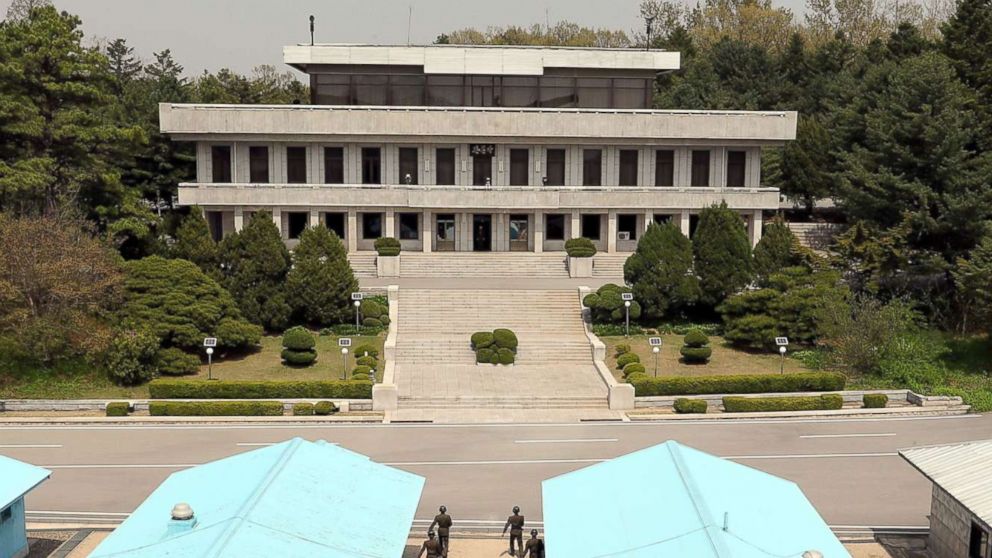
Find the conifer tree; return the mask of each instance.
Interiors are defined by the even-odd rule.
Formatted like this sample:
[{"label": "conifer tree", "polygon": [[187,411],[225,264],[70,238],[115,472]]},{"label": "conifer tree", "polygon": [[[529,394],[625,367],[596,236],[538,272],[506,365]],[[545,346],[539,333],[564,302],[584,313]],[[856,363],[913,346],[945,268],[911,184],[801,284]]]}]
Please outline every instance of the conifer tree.
[{"label": "conifer tree", "polygon": [[271,331],[281,331],[288,326],[292,310],[285,294],[285,279],[290,267],[290,255],[269,212],[259,211],[254,214],[242,231],[228,236],[221,242],[220,249],[221,271],[224,277],[224,284],[234,298],[245,318]]},{"label": "conifer tree", "polygon": [[350,294],[358,290],[358,284],[347,258],[346,248],[337,236],[323,225],[304,230],[293,256],[293,267],[287,275],[286,290],[295,315],[299,320],[316,325],[323,326],[344,322],[351,317]]},{"label": "conifer tree", "polygon": [[701,302],[713,308],[729,296],[738,292],[750,283],[752,278],[752,266],[751,247],[741,217],[724,203],[701,210],[692,245],[695,261],[695,271],[700,283],[701,295]]},{"label": "conifer tree", "polygon": [[185,259],[194,263],[201,268],[204,272],[213,277],[218,277],[218,246],[211,236],[207,223],[200,208],[195,206],[190,209],[190,213],[182,221],[176,232],[176,242],[172,248],[172,256],[176,258]]},{"label": "conifer tree", "polygon": [[753,253],[754,272],[759,281],[763,281],[773,274],[784,268],[796,265],[800,261],[794,249],[798,241],[795,236],[782,219],[776,219],[765,225],[762,237],[754,248]]},{"label": "conifer tree", "polygon": [[663,225],[651,224],[638,242],[635,253],[628,258],[624,266],[625,281],[631,286],[635,299],[641,304],[643,314],[649,318],[659,319],[684,310],[696,302],[700,295],[698,280],[692,273],[692,244],[673,223]]}]

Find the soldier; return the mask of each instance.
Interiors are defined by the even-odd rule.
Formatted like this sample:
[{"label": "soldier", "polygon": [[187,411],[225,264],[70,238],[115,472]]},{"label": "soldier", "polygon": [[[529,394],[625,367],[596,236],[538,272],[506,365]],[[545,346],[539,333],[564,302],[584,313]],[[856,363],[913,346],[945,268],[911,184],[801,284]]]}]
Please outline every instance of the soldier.
[{"label": "soldier", "polygon": [[428,540],[424,541],[417,558],[421,558],[426,551],[426,558],[441,558],[441,547],[439,542],[435,538],[435,532],[432,530],[428,532]]},{"label": "soldier", "polygon": [[534,528],[531,532],[531,538],[527,541],[525,549],[522,555],[524,558],[528,557],[533,558],[544,558],[544,541],[538,537],[538,531]]},{"label": "soldier", "polygon": [[429,528],[429,530],[433,530],[436,525],[438,528],[438,540],[442,548],[442,556],[447,558],[449,543],[449,530],[452,525],[452,519],[446,512],[446,507],[442,505],[439,509],[440,514],[436,515],[432,523]]},{"label": "soldier", "polygon": [[525,520],[523,516],[519,514],[520,508],[517,506],[513,506],[513,515],[509,516],[503,530],[503,535],[505,535],[508,528],[510,529],[509,550],[510,556],[516,556],[514,548],[514,541],[517,541],[517,547],[521,553],[524,551],[522,538],[522,534]]}]

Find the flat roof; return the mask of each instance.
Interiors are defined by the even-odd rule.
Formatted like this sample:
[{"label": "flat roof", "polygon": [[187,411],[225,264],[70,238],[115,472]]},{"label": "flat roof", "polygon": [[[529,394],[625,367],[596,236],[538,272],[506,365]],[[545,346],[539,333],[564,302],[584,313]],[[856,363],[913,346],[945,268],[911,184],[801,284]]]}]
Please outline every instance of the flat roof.
[{"label": "flat roof", "polygon": [[0,496],[0,509],[5,508],[31,490],[50,477],[51,471],[4,456],[0,455]]},{"label": "flat roof", "polygon": [[667,51],[605,48],[589,48],[542,46],[474,45],[432,45],[412,46],[357,44],[297,44],[283,47],[284,63],[304,71],[313,65],[393,65],[422,67],[425,74],[543,75],[545,68],[562,68],[616,70],[638,70],[655,72],[680,69],[680,53]]},{"label": "flat roof", "polygon": [[992,528],[992,474],[989,467],[992,462],[992,440],[986,440],[956,444],[920,447],[901,450],[900,455],[935,484],[939,486],[974,514],[989,527]]}]

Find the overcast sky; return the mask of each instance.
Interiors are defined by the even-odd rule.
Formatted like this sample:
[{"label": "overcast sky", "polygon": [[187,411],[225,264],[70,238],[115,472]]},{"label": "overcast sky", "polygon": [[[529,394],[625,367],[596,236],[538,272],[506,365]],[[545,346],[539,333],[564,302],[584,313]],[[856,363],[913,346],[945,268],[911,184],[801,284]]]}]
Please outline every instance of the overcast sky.
[{"label": "overcast sky", "polygon": [[[523,25],[545,22],[546,12],[549,21],[569,20],[585,26],[630,30],[642,28],[638,10],[639,0],[256,0],[54,0],[57,7],[80,16],[86,36],[111,39],[123,36],[143,59],[150,59],[153,52],[169,48],[188,73],[200,73],[205,69],[214,71],[225,66],[243,73],[260,64],[271,64],[282,69],[281,50],[283,45],[309,41],[308,15],[316,16],[316,38],[317,42],[406,43],[409,11],[413,7],[409,38],[413,44],[431,43],[439,33],[467,27],[480,28],[512,24]],[[775,0],[776,5],[784,5],[796,11],[803,0]],[[11,0],[0,0],[3,14]]]}]

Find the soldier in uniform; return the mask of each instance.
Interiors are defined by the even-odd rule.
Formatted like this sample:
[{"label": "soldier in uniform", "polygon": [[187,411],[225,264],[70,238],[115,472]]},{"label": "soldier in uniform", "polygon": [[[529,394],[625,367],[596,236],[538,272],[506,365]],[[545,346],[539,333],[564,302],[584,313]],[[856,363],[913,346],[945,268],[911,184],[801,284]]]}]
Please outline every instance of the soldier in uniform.
[{"label": "soldier in uniform", "polygon": [[436,525],[438,528],[438,540],[442,548],[442,556],[447,558],[449,543],[449,530],[452,525],[452,519],[446,512],[446,507],[442,505],[439,509],[439,514],[435,516],[433,521],[428,530],[433,530]]},{"label": "soldier in uniform", "polygon": [[534,528],[531,532],[531,538],[527,541],[524,552],[521,556],[532,558],[544,558],[544,541],[538,537],[538,531]]},{"label": "soldier in uniform", "polygon": [[428,532],[428,540],[424,541],[417,558],[423,557],[425,552],[427,558],[441,558],[441,545],[435,538],[435,532],[432,530]]},{"label": "soldier in uniform", "polygon": [[517,541],[517,547],[521,553],[524,551],[522,538],[522,534],[525,520],[523,516],[519,514],[520,508],[517,506],[513,506],[513,515],[509,516],[503,530],[503,535],[506,534],[507,529],[510,529],[509,550],[510,556],[517,556],[514,549],[514,541]]}]

